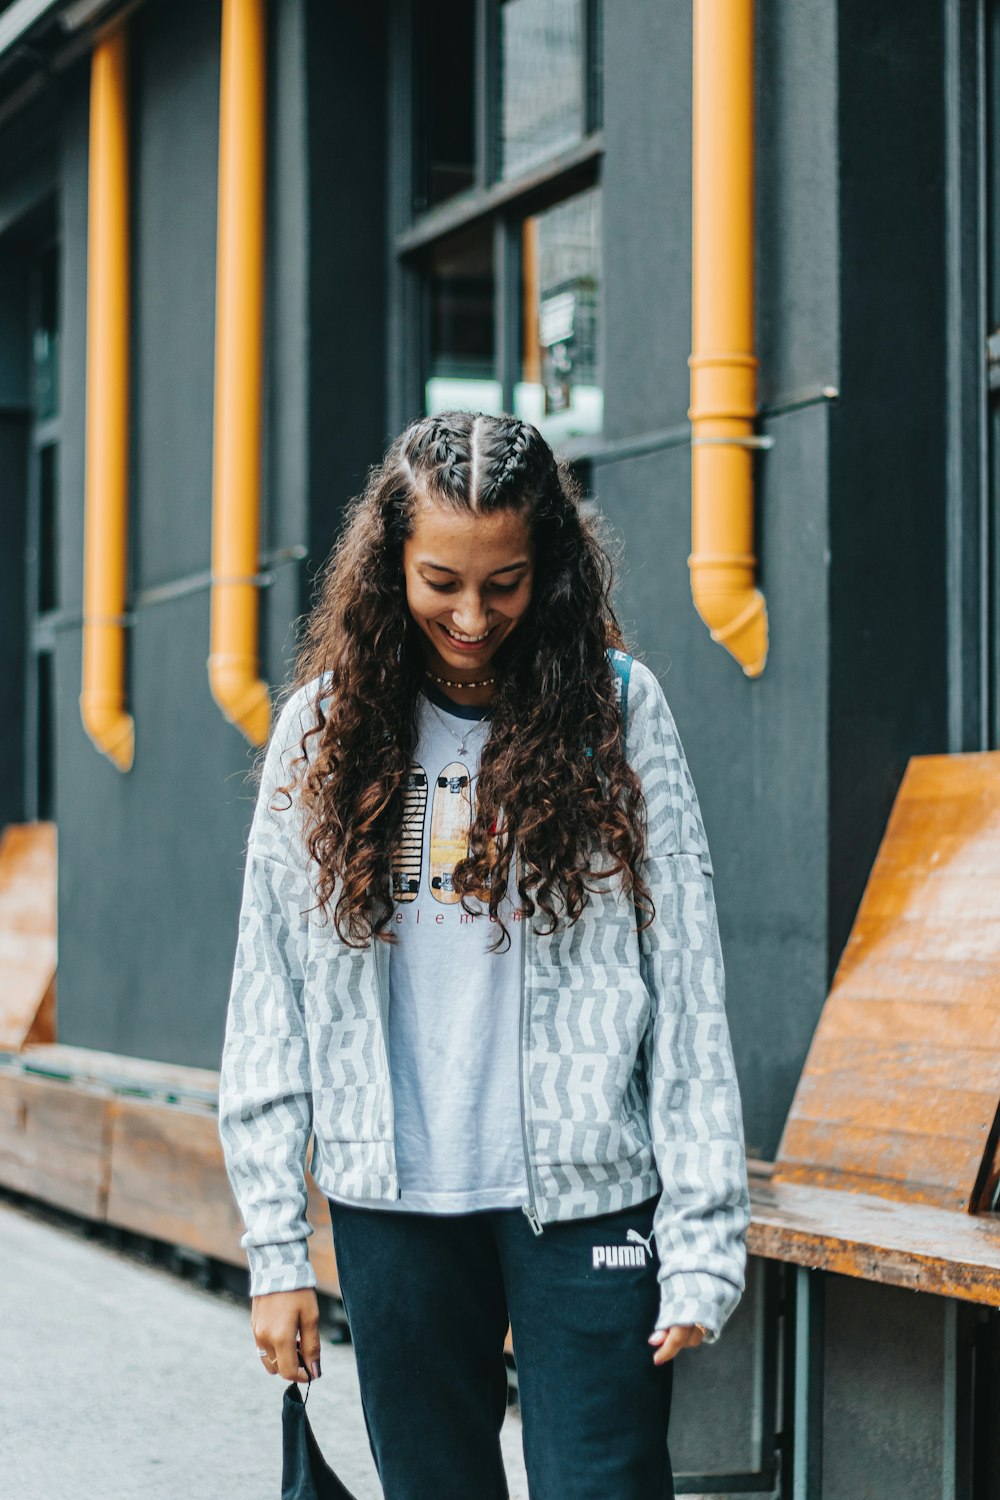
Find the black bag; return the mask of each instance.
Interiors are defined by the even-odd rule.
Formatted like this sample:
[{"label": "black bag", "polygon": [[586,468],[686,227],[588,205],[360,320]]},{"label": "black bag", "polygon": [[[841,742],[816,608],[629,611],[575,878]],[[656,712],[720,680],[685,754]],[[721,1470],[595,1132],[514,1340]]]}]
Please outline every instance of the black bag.
[{"label": "black bag", "polygon": [[[299,1385],[293,1382],[285,1388],[282,1407],[283,1462],[281,1500],[357,1500],[326,1463],[308,1420],[305,1409],[312,1378],[307,1368],[308,1384],[306,1398],[302,1397]],[[300,1352],[299,1364],[306,1368]]]}]

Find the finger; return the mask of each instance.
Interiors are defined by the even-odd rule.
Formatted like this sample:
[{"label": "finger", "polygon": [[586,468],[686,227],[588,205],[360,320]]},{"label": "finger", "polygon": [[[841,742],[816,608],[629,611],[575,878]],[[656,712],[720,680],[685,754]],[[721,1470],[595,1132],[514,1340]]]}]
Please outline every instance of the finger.
[{"label": "finger", "polygon": [[273,1348],[264,1344],[257,1345],[257,1353],[260,1365],[269,1374],[276,1374],[278,1369],[276,1357]]},{"label": "finger", "polygon": [[275,1352],[278,1362],[278,1372],[284,1380],[302,1383],[306,1383],[308,1379],[307,1373],[298,1366],[297,1328],[293,1328],[287,1335],[279,1336],[275,1342]]},{"label": "finger", "polygon": [[315,1380],[321,1377],[321,1344],[318,1311],[301,1314],[299,1322],[299,1347],[302,1359]]},{"label": "finger", "polygon": [[677,1325],[673,1331],[679,1336],[679,1348],[696,1348],[703,1341],[704,1335],[696,1325]]},{"label": "finger", "polygon": [[673,1358],[688,1342],[688,1328],[678,1326],[666,1330],[666,1336],[660,1346],[653,1356],[653,1364],[664,1364]]}]

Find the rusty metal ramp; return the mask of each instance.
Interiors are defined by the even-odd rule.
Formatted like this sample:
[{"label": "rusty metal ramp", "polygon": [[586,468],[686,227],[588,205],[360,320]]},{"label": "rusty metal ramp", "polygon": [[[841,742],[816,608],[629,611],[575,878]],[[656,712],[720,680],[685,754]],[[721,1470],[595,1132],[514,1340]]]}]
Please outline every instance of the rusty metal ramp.
[{"label": "rusty metal ramp", "polygon": [[998,1150],[1000,1091],[1000,751],[911,757],[802,1072],[775,1161],[772,1181],[808,1184],[972,1213],[996,1211],[1000,1176]]}]

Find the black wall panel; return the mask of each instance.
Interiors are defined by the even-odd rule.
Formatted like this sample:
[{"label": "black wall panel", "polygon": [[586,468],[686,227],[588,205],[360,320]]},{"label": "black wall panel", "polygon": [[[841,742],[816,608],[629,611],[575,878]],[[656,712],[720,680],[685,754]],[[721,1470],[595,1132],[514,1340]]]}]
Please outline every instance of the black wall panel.
[{"label": "black wall panel", "polygon": [[[128,696],[136,724],[135,767],[124,776],[93,748],[79,721],[80,628],[61,633],[58,654],[60,826],[60,1038],[66,1042],[207,1066],[217,1065],[235,941],[244,851],[255,791],[247,776],[257,753],[214,703],[208,681],[214,343],[220,9],[191,0],[169,5],[150,0],[131,21],[133,236],[131,594],[135,619],[128,640]],[[306,190],[304,18],[297,0],[268,7],[268,199],[265,423],[262,435],[262,548],[302,546],[309,503],[303,441],[307,426]],[[66,307],[63,369],[67,400],[62,487],[70,597],[79,609],[82,583],[83,447],[86,291],[87,69],[79,68],[64,112],[63,201]],[[262,671],[275,684],[285,677],[300,600],[298,564],[278,560],[261,598]],[[165,585],[177,591],[154,601],[144,591]]]},{"label": "black wall panel", "polygon": [[872,8],[851,0],[839,7],[840,98],[841,392],[831,423],[830,877],[829,964],[831,973],[843,948],[909,755],[947,751],[946,472],[945,136],[943,118],[943,9],[930,0]]}]

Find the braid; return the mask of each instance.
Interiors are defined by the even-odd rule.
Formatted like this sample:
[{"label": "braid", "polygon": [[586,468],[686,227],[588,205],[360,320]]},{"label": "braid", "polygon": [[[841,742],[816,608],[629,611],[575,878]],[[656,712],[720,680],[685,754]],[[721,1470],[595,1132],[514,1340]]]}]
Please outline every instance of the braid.
[{"label": "braid", "polygon": [[508,451],[497,476],[497,488],[506,488],[513,484],[519,474],[525,469],[528,456],[528,438],[527,431],[522,423],[517,423],[510,431],[507,438]]},{"label": "braid", "polygon": [[414,424],[406,455],[411,468],[430,472],[437,487],[446,491],[465,492],[465,478],[461,471],[469,464],[470,454],[460,434],[444,414],[431,417]]},{"label": "braid", "polygon": [[[462,501],[478,509],[491,510],[514,504],[526,493],[541,494],[559,484],[556,460],[553,451],[535,426],[510,414],[488,418],[482,413],[449,411],[418,419],[409,430],[402,455],[414,474],[418,473],[443,498]],[[483,446],[478,440],[483,421],[487,424]]]},{"label": "braid", "polygon": [[512,496],[527,488],[543,490],[555,469],[554,455],[535,427],[514,417],[502,417],[497,434],[498,447],[490,459],[486,474],[480,484],[479,501],[488,507],[509,502]]}]

